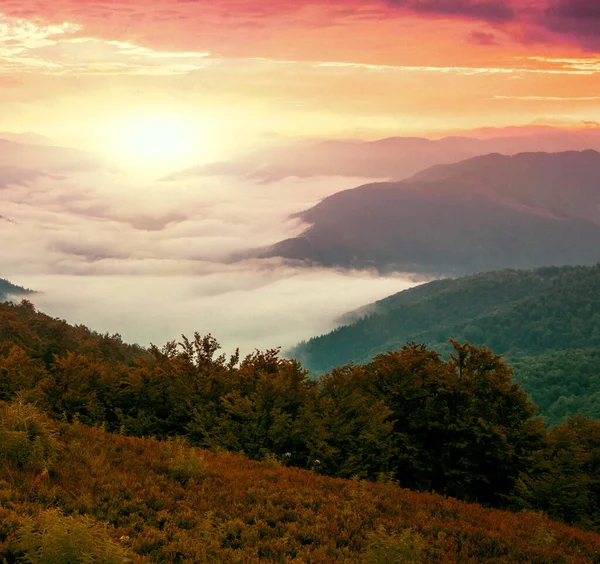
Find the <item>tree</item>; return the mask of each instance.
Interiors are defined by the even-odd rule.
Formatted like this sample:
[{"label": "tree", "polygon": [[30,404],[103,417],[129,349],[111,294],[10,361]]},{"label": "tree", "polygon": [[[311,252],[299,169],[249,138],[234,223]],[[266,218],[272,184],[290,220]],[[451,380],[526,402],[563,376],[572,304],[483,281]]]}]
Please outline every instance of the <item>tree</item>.
[{"label": "tree", "polygon": [[600,525],[600,422],[579,415],[569,419],[562,424],[551,427],[547,433],[544,448],[537,453],[537,463],[533,472],[523,472],[511,498],[513,507],[517,509],[535,509],[544,511],[553,518],[586,527],[597,529]]},{"label": "tree", "polygon": [[410,343],[399,351],[377,356],[365,369],[366,378],[363,384],[393,411],[394,436],[397,453],[395,459],[397,475],[401,484],[408,487],[435,491],[456,497],[486,503],[501,504],[513,488],[520,472],[529,468],[533,463],[531,453],[539,449],[543,436],[543,423],[534,417],[535,407],[518,384],[513,383],[511,370],[502,362],[501,357],[486,349],[451,341],[454,351],[447,362],[424,345]]}]

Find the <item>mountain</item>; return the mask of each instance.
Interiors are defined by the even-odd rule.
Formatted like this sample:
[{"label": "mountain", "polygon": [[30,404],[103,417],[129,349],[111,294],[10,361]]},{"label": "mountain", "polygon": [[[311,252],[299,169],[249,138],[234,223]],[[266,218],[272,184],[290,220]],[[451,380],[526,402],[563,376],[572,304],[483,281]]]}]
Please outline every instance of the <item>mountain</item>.
[{"label": "mountain", "polygon": [[302,235],[278,243],[257,253],[261,257],[279,256],[328,266],[369,267],[381,270],[454,275],[504,268],[528,268],[550,264],[592,264],[600,258],[600,153],[590,150],[581,152],[547,153],[524,153],[513,156],[492,154],[449,165],[438,165],[400,182],[370,184],[335,194],[296,216],[310,225]]},{"label": "mountain", "polygon": [[504,354],[516,370],[516,375],[549,422],[557,422],[578,412],[600,418],[600,362],[600,264],[592,267],[543,268],[526,271],[506,270],[431,282],[394,295],[369,306],[368,315],[321,337],[313,338],[289,351],[288,356],[298,358],[308,368],[317,373],[351,361],[367,362],[375,355],[400,348],[408,341],[427,343],[439,350],[449,350],[448,338],[465,339],[479,346],[486,345],[496,352]]},{"label": "mountain", "polygon": [[[97,170],[107,168],[107,163],[99,157],[91,153],[77,149],[18,141],[3,138],[0,133],[0,185],[6,182],[6,176],[12,177],[13,181],[21,179],[29,180],[42,175]],[[22,139],[30,139],[29,136]]]},{"label": "mountain", "polygon": [[216,175],[228,175],[241,176],[261,182],[273,182],[285,177],[340,176],[392,180],[403,180],[434,165],[454,163],[474,157],[492,153],[511,155],[524,152],[542,151],[549,152],[578,151],[592,149],[600,151],[600,130],[567,131],[549,128],[520,129],[504,131],[476,131],[470,136],[455,136],[434,140],[416,137],[395,137],[373,141],[347,140],[306,141],[289,145],[264,148],[233,160],[215,163],[189,169],[168,176],[164,180],[177,180]]},{"label": "mountain", "polygon": [[51,139],[45,136],[30,132],[22,133],[0,132],[0,139],[2,139],[19,143],[25,143],[25,144],[49,146],[54,145]]},{"label": "mountain", "polygon": [[0,302],[4,302],[8,300],[13,297],[22,297],[27,295],[33,293],[32,291],[19,286],[14,285],[4,279],[0,279]]},{"label": "mountain", "polygon": [[[1,561],[134,563],[167,562],[204,562],[236,564],[296,562],[364,564],[384,562],[446,564],[465,562],[525,563],[562,562],[597,563],[600,535],[552,521],[540,513],[499,511],[429,493],[416,493],[391,484],[327,478],[308,471],[283,467],[274,459],[258,464],[238,455],[203,451],[178,443],[126,437],[79,425],[61,425],[59,435],[55,426],[32,407],[0,405],[0,433],[12,427],[17,416],[27,415],[30,432],[36,436],[37,458],[25,453],[20,466],[12,461],[20,451],[7,451],[7,444],[0,441],[0,557]],[[14,433],[12,446],[28,437]]]}]

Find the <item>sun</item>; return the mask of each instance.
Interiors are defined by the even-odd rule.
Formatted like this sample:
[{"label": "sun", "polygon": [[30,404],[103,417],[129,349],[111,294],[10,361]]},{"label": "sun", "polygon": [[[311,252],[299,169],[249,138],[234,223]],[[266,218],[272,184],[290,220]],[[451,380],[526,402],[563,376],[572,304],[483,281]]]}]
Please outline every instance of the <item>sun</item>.
[{"label": "sun", "polygon": [[108,153],[120,164],[131,168],[152,170],[161,169],[167,170],[190,164],[201,158],[206,140],[196,123],[184,116],[156,113],[120,116],[109,129],[110,133],[106,148]]},{"label": "sun", "polygon": [[134,156],[158,159],[170,159],[187,153],[191,150],[192,142],[192,132],[184,120],[166,116],[148,116],[135,119],[123,125],[120,142],[124,150]]}]

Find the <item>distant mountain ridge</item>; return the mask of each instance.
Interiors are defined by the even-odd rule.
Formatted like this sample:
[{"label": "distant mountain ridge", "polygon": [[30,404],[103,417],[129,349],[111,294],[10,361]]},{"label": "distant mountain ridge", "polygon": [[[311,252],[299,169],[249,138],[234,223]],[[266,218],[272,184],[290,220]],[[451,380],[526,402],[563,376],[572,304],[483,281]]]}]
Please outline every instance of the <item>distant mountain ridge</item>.
[{"label": "distant mountain ridge", "polygon": [[589,150],[580,152],[546,153],[523,153],[512,156],[491,154],[448,165],[436,165],[401,182],[369,184],[335,194],[310,209],[295,215],[310,226],[298,237],[282,241],[257,253],[261,257],[281,257],[329,266],[376,268],[382,271],[400,271],[441,275],[456,275],[505,268],[528,268],[550,264],[593,264],[600,259],[600,153]]},{"label": "distant mountain ridge", "polygon": [[70,172],[78,172],[105,169],[109,166],[103,159],[91,153],[82,150],[65,147],[27,142],[31,140],[36,141],[35,137],[26,136],[22,138],[11,136],[8,140],[0,134],[0,182],[4,181],[6,175],[12,175],[17,180],[22,176],[29,180],[48,174],[60,174]]},{"label": "distant mountain ridge", "polygon": [[491,153],[499,153],[507,155],[536,151],[552,152],[579,151],[591,149],[600,151],[600,129],[571,131],[549,128],[515,128],[506,130],[473,132],[467,136],[450,136],[439,139],[432,139],[417,137],[393,137],[372,141],[338,139],[305,141],[293,144],[260,149],[232,160],[195,167],[169,175],[164,180],[177,180],[216,175],[242,176],[260,182],[273,182],[286,177],[341,176],[400,181],[437,164],[448,164]]},{"label": "distant mountain ridge", "polygon": [[15,285],[4,279],[0,279],[0,302],[8,301],[9,297],[21,297],[30,294],[35,293],[31,290],[27,289],[20,286]]}]

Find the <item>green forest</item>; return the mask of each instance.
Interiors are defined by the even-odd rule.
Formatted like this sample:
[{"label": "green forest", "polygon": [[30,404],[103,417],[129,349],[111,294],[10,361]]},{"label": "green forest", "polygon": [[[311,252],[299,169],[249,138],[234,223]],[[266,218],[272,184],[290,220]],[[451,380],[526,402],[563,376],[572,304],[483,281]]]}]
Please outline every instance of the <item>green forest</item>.
[{"label": "green forest", "polygon": [[600,265],[590,267],[549,267],[526,271],[506,270],[436,281],[402,292],[373,304],[368,315],[339,328],[329,334],[312,339],[295,347],[288,355],[301,360],[304,366],[316,374],[324,372],[335,366],[352,362],[368,362],[375,355],[399,348],[409,341],[425,343],[443,354],[449,353],[448,339],[466,340],[477,346],[486,346],[502,356],[515,370],[515,374],[549,423],[558,423],[579,412],[592,417],[598,417],[598,402],[593,401],[600,391],[600,365],[597,361],[600,355]]}]

